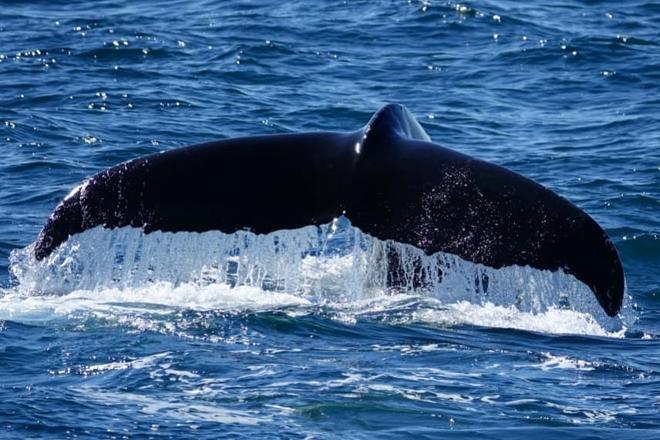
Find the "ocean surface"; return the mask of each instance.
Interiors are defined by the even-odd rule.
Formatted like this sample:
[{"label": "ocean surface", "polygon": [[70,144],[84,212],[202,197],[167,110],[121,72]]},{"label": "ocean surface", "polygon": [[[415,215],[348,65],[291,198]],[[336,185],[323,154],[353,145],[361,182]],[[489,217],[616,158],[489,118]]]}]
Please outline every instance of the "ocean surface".
[{"label": "ocean surface", "polygon": [[[660,439],[660,5],[650,1],[379,1],[66,1],[4,1],[0,9],[0,438],[481,438],[485,439],[574,438]],[[434,290],[388,291],[372,281],[382,274],[378,252],[385,244],[354,229],[346,219],[263,237],[246,232],[142,235],[137,231],[95,229],[73,238],[49,264],[33,262],[30,247],[55,205],[84,178],[121,161],[193,143],[245,135],[359,129],[379,107],[392,101],[406,105],[435,142],[525,174],[574,202],[603,226],[617,247],[625,267],[627,290],[622,313],[608,319],[585,288],[570,277],[523,268],[488,272],[492,282],[503,287],[499,295],[479,294],[469,282],[480,269],[446,255],[446,279]],[[273,254],[273,239],[287,246],[288,252]],[[265,280],[264,267],[277,275]],[[568,301],[555,301],[568,291]]]}]

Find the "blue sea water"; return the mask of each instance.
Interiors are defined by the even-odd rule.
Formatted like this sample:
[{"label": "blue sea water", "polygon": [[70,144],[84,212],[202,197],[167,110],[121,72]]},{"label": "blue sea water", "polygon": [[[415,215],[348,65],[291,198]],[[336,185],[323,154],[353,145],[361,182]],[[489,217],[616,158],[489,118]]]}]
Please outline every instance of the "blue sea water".
[{"label": "blue sea water", "polygon": [[[660,433],[660,5],[650,1],[406,1],[67,1],[7,1],[0,4],[0,438],[7,438],[520,438],[581,438],[658,439]],[[326,130],[351,131],[364,125],[374,111],[387,102],[400,102],[409,108],[435,142],[523,173],[573,201],[600,222],[617,246],[626,271],[627,296],[621,317],[607,320],[596,306],[577,303],[560,308],[543,303],[542,296],[566,288],[566,280],[545,279],[542,289],[534,274],[501,272],[494,277],[519,282],[518,301],[465,294],[459,282],[429,296],[428,292],[381,292],[363,288],[364,256],[351,250],[336,258],[275,261],[300,288],[285,293],[249,284],[201,283],[190,274],[212,254],[219,237],[162,237],[154,250],[159,267],[132,271],[107,255],[108,249],[146,239],[124,231],[94,231],[78,240],[87,250],[72,269],[69,259],[44,270],[23,257],[55,205],[85,177],[121,161],[192,143],[244,135]],[[251,257],[265,259],[269,251],[256,237],[241,237],[252,242]],[[359,232],[342,222],[336,248]],[[293,243],[317,229],[282,236]]]}]

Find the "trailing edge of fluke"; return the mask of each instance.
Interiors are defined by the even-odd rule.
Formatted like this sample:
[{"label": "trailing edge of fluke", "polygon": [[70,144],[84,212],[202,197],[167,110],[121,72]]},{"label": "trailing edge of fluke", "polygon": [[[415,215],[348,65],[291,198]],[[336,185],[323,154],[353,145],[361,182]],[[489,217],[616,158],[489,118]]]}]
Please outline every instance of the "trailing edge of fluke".
[{"label": "trailing edge of fluke", "polygon": [[324,132],[245,137],[184,147],[131,160],[90,177],[59,204],[46,223],[35,244],[35,258],[44,259],[71,236],[99,225],[108,228],[131,226],[145,231],[198,231],[218,230],[228,233],[243,229],[264,233],[326,223],[344,214],[354,226],[377,238],[411,244],[430,254],[440,251],[495,268],[517,265],[568,273],[588,285],[607,314],[613,317],[621,308],[624,291],[624,273],[615,246],[596,222],[576,206],[544,187],[516,173],[434,144],[406,107],[392,103],[378,110],[365,127],[350,133]]}]

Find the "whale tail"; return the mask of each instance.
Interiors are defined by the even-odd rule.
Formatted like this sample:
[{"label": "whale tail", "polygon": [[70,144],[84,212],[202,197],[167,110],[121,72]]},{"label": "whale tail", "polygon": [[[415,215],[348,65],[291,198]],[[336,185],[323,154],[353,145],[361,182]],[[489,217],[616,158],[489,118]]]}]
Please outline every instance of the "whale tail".
[{"label": "whale tail", "polygon": [[403,106],[391,104],[380,109],[363,129],[348,133],[316,133],[247,137],[191,146],[135,159],[93,176],[70,195],[54,211],[35,243],[35,258],[44,259],[72,235],[100,225],[107,228],[131,226],[150,231],[198,231],[218,230],[229,233],[246,228],[258,234],[328,222],[344,214],[354,226],[377,238],[415,245],[429,254],[446,252],[478,264],[498,268],[516,265],[545,270],[562,270],[588,285],[607,314],[613,317],[621,308],[625,286],[623,269],[614,245],[597,223],[575,205],[544,187],[516,173],[432,143],[423,128]]}]

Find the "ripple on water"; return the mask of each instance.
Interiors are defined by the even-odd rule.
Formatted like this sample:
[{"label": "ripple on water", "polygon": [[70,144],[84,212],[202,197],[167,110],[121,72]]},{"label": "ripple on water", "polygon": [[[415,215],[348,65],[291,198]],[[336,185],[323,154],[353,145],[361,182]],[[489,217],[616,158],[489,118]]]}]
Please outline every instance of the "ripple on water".
[{"label": "ripple on water", "polygon": [[[385,437],[589,438],[655,439],[659,428],[657,412],[660,389],[660,295],[657,203],[660,198],[659,86],[658,57],[660,6],[644,0],[622,2],[403,2],[194,2],[177,1],[87,2],[72,0],[66,9],[47,2],[5,2],[0,27],[0,138],[3,150],[0,178],[0,404],[3,436],[15,438],[200,437],[362,438]],[[298,256],[290,271],[305,289],[277,290],[254,284],[197,283],[173,269],[191,267],[201,253],[172,247],[165,260],[181,280],[166,276],[156,282],[122,283],[139,278],[140,270],[126,271],[127,264],[98,264],[110,251],[65,254],[50,269],[37,273],[30,288],[10,284],[9,254],[30,244],[57,202],[85,177],[121,161],[187,144],[250,134],[357,129],[383,104],[392,100],[408,106],[438,143],[524,173],[575,202],[605,227],[622,255],[630,297],[625,317],[612,326],[585,303],[548,307],[527,289],[518,302],[507,295],[486,300],[481,292],[446,289],[442,298],[417,291],[394,292],[358,288],[346,280],[363,272]],[[33,295],[35,290],[66,285],[57,295]],[[87,264],[89,277],[74,277],[76,264]],[[135,237],[123,235],[125,247],[136,243]],[[519,271],[513,274],[531,282],[530,273]]]}]

